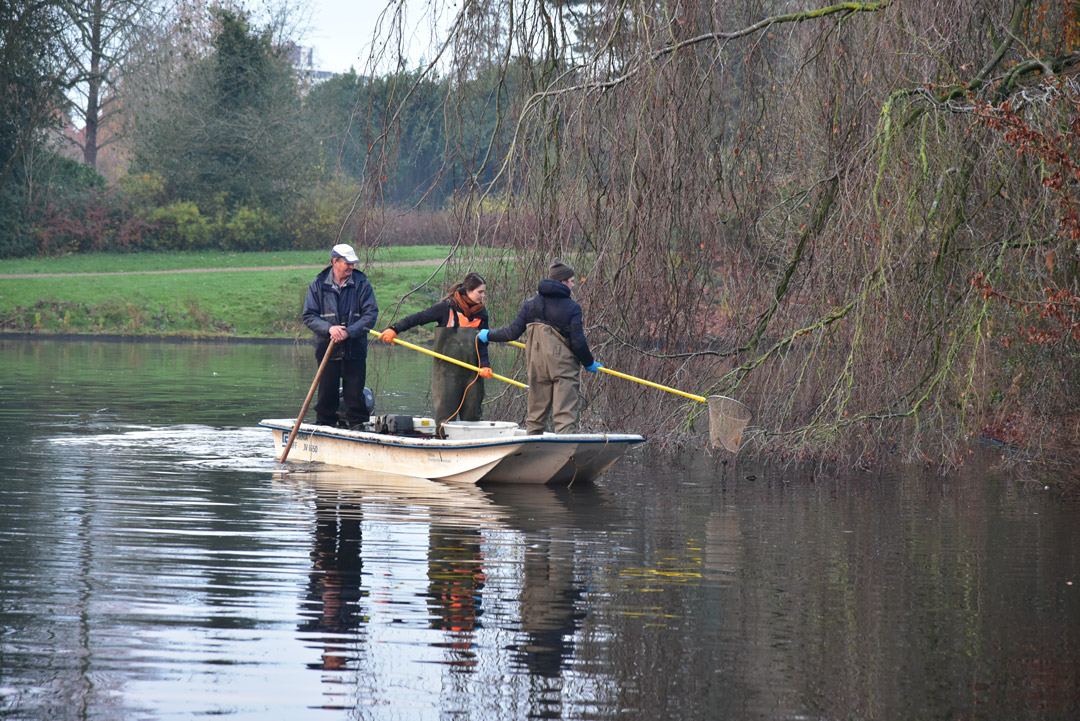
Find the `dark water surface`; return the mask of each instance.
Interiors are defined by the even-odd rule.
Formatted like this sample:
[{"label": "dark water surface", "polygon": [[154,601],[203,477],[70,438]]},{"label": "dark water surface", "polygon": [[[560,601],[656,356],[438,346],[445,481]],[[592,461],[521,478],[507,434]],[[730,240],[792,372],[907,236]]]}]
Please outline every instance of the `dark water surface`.
[{"label": "dark water surface", "polygon": [[[250,719],[1070,719],[1080,718],[1080,508],[1039,484],[1019,483],[975,465],[945,480],[907,468],[850,478],[803,478],[787,472],[721,466],[702,454],[682,466],[633,456],[588,488],[458,487],[326,468],[285,473],[272,462],[270,433],[254,426],[262,418],[294,415],[315,370],[308,347],[2,340],[0,350],[0,717],[15,719],[160,719],[217,716]],[[427,359],[397,351],[391,364],[380,347],[372,364],[382,412],[426,404]]]}]

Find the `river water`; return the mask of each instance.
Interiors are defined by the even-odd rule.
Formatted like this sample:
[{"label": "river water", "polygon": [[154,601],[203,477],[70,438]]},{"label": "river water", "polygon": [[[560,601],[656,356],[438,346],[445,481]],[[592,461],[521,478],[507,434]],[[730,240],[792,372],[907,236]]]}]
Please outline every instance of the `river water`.
[{"label": "river water", "polygon": [[[1080,507],[1051,486],[1008,478],[976,454],[964,471],[943,479],[909,467],[840,478],[724,463],[699,451],[675,463],[635,452],[591,486],[569,488],[465,487],[298,464],[287,473],[273,462],[270,433],[255,426],[261,418],[296,414],[315,367],[309,347],[64,341],[0,338],[0,717],[7,719],[171,719],[217,716],[245,719],[1076,719],[1080,714]],[[381,412],[415,410],[427,402],[427,357],[375,347],[370,374]]]}]

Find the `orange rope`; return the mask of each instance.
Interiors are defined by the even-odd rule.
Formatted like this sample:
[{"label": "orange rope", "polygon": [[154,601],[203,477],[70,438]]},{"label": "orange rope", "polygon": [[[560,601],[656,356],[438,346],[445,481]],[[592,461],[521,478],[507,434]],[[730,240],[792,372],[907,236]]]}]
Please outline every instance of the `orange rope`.
[{"label": "orange rope", "polygon": [[[445,420],[440,424],[436,434],[440,437],[444,437],[442,433],[442,429],[445,424],[449,422],[460,412],[469,391],[480,377],[479,371],[477,372],[473,379],[466,388],[462,395],[459,405],[455,411]],[[479,341],[478,336],[474,338],[474,345],[476,350],[477,360],[477,367],[480,367]]]}]

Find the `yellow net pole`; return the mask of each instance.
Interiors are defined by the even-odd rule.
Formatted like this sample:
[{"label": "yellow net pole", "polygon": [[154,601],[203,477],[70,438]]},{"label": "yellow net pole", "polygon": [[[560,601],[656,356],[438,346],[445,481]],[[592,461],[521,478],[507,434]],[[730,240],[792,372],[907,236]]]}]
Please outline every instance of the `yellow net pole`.
[{"label": "yellow net pole", "polygon": [[[611,375],[635,382],[661,390],[675,394],[701,402],[707,402],[707,398],[669,387],[636,377],[603,367],[600,371]],[[517,341],[510,341],[508,344],[523,348],[527,347],[524,344]]]}]

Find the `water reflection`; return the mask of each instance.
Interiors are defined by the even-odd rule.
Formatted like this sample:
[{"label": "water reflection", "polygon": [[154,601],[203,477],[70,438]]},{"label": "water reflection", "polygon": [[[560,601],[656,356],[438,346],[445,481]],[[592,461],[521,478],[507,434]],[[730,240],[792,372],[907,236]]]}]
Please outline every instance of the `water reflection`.
[{"label": "water reflection", "polygon": [[[574,638],[584,614],[578,606],[583,590],[577,585],[574,548],[574,528],[588,516],[574,514],[599,506],[603,495],[595,486],[585,485],[570,488],[552,489],[527,486],[492,486],[489,490],[492,500],[506,509],[507,522],[524,533],[521,563],[520,630],[518,637],[510,646],[512,667],[538,677],[557,679],[574,655]],[[552,717],[553,709],[547,709],[542,717]],[[541,698],[536,700],[541,707],[549,702]]]},{"label": "water reflection", "polygon": [[356,658],[349,659],[348,635],[358,630],[362,623],[361,599],[367,595],[363,587],[362,514],[360,505],[334,496],[319,494],[315,500],[316,517],[311,556],[312,567],[305,602],[302,606],[299,631],[321,637],[323,646],[320,661],[307,663],[309,668],[325,670],[343,670],[355,666]]},{"label": "water reflection", "polygon": [[[1080,530],[1076,503],[976,464],[946,479],[905,467],[877,476],[801,478],[780,470],[726,471],[721,466],[620,463],[591,488],[466,487],[316,468],[283,476],[272,460],[270,435],[253,423],[303,396],[310,384],[309,354],[286,349],[0,341],[0,718],[160,719],[201,717],[319,719],[677,718],[682,719],[1074,719],[1080,706]],[[394,383],[409,372],[425,393],[431,369],[398,354],[389,374]],[[402,409],[422,401],[400,395]]]},{"label": "water reflection", "polygon": [[[312,500],[315,514],[309,579],[302,608],[301,637],[317,656],[306,661],[307,667],[322,672],[373,670],[364,661],[368,645],[398,641],[404,636],[421,642],[436,654],[425,653],[409,642],[405,652],[415,661],[435,662],[452,675],[478,673],[484,657],[504,657],[507,670],[545,680],[529,703],[538,717],[558,717],[558,701],[551,701],[551,682],[563,675],[574,656],[574,639],[585,616],[575,550],[575,535],[590,525],[598,532],[604,525],[604,493],[594,486],[555,489],[528,486],[462,487],[431,481],[326,467],[283,477],[294,493]],[[413,530],[388,540],[385,525],[392,521],[399,530],[405,520]],[[411,635],[422,624],[436,636]],[[488,605],[492,608],[491,628],[484,627]],[[393,558],[387,557],[387,542],[393,544]],[[404,567],[411,558],[416,572]]]},{"label": "water reflection", "polygon": [[477,529],[460,528],[435,523],[430,527],[427,566],[428,584],[427,603],[431,618],[430,628],[445,633],[446,641],[432,644],[446,651],[447,658],[442,662],[466,673],[475,666],[477,659],[475,648],[475,633],[481,627],[480,618],[483,612],[483,592],[485,580],[481,547],[482,535]]}]

